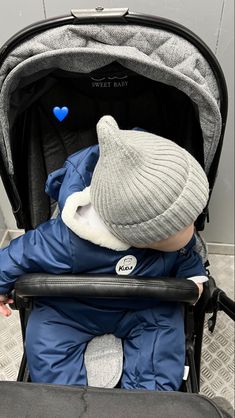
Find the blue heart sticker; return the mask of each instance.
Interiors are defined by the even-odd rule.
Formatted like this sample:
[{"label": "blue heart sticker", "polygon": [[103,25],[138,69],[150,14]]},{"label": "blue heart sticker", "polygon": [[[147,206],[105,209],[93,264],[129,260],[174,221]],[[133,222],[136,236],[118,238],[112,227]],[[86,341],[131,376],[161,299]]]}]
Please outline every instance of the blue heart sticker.
[{"label": "blue heart sticker", "polygon": [[53,108],[53,112],[56,118],[61,122],[65,119],[68,114],[69,110],[66,106],[65,106],[61,108],[57,106]]}]

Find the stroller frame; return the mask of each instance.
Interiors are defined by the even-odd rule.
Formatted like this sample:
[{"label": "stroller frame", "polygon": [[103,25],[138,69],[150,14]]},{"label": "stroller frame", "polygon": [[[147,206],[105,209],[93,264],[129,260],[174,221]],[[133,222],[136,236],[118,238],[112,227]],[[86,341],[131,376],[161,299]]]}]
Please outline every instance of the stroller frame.
[{"label": "stroller frame", "polygon": [[[9,40],[0,50],[0,66],[12,50],[22,42],[43,31],[57,27],[70,24],[77,25],[86,23],[132,24],[165,30],[180,36],[198,48],[209,64],[216,79],[220,96],[220,108],[222,120],[222,128],[219,143],[208,176],[211,193],[213,188],[220,157],[226,123],[228,101],[226,84],[222,70],[215,56],[203,41],[192,32],[179,24],[166,19],[129,12],[128,9],[108,9],[98,8],[93,11],[72,10],[70,16],[59,17],[34,24],[21,31]],[[209,321],[209,329],[213,331],[215,324],[217,311],[222,309],[234,320],[234,303],[225,295],[223,291],[217,288],[213,278],[209,276],[209,281],[204,287],[203,295],[195,308],[191,304],[195,301],[196,295],[195,284],[190,285],[181,279],[180,289],[176,280],[174,290],[170,291],[172,280],[157,278],[152,288],[148,283],[141,287],[142,296],[153,291],[154,297],[164,300],[180,300],[186,303],[186,341],[187,359],[190,369],[190,373],[185,385],[181,386],[183,391],[198,393],[200,386],[200,366],[202,339],[205,313],[210,312],[214,313]],[[60,287],[60,278],[56,284],[51,275],[37,275],[24,276],[17,282],[14,294],[15,308],[19,310],[23,336],[24,340],[27,321],[31,306],[32,298],[36,296],[69,296],[69,291]],[[125,292],[122,291],[122,283],[111,277],[97,277],[94,285],[94,277],[74,276],[67,276],[69,286],[73,285],[79,296],[92,296],[96,291],[96,297],[122,297],[137,295],[141,284],[141,279],[137,278],[129,282]],[[20,197],[13,176],[9,176],[4,162],[0,153],[0,173],[16,219],[18,227],[28,230],[30,226],[23,216]],[[20,381],[29,381],[26,357],[24,353],[17,380]],[[196,225],[198,231],[203,230],[205,222],[208,217],[208,207],[197,220]],[[32,279],[36,285],[32,288]]]},{"label": "stroller frame", "polygon": [[[223,139],[226,125],[228,106],[228,95],[226,83],[222,69],[216,57],[207,45],[196,35],[188,29],[177,23],[164,18],[129,12],[129,9],[118,9],[114,13],[115,9],[107,9],[101,10],[98,8],[94,11],[72,10],[70,16],[59,17],[36,23],[27,27],[12,37],[4,44],[0,50],[0,67],[10,52],[22,42],[43,31],[65,25],[71,24],[75,25],[84,24],[110,23],[119,24],[133,24],[170,31],[175,34],[180,36],[188,41],[197,48],[206,59],[212,69],[217,82],[220,99],[220,107],[222,122],[222,126],[220,139],[208,176],[210,191],[212,191],[214,185],[223,143]],[[0,153],[0,173],[17,222],[19,228],[29,229],[30,225],[24,223],[20,200],[15,183],[14,178],[8,176],[4,162]],[[204,223],[209,214],[206,210],[197,221],[196,228],[200,231],[204,229]]]}]

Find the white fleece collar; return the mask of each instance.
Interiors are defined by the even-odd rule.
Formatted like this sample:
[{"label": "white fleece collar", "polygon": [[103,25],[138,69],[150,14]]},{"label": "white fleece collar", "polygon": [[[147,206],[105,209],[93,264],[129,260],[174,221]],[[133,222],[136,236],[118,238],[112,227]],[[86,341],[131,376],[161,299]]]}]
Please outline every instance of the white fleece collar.
[{"label": "white fleece collar", "polygon": [[91,204],[90,193],[90,187],[86,187],[83,191],[71,194],[66,200],[61,216],[64,223],[67,227],[73,231],[76,235],[97,245],[118,251],[124,251],[131,247],[127,244],[122,242],[111,233],[95,211]]}]

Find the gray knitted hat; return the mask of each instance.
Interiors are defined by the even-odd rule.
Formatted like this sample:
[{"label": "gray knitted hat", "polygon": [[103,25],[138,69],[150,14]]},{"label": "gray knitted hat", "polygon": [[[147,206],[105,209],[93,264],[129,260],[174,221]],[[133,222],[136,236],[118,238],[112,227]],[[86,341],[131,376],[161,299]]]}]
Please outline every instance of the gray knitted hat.
[{"label": "gray knitted hat", "polygon": [[208,196],[208,183],[206,175],[200,165],[186,150],[169,140],[146,132],[133,130],[120,130],[114,119],[110,116],[103,116],[97,124],[97,131],[100,150],[100,156],[93,175],[91,185],[91,201],[96,211],[110,231],[121,240],[133,246],[149,244],[169,237],[194,222],[207,204]]}]

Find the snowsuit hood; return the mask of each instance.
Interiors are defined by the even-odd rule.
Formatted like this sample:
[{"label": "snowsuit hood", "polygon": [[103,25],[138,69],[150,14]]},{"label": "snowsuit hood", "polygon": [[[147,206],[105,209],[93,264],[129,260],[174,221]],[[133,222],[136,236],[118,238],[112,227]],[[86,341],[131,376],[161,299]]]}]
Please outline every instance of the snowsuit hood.
[{"label": "snowsuit hood", "polygon": [[[81,150],[69,157],[66,161],[63,167],[55,171],[49,175],[46,184],[46,193],[52,198],[58,202],[59,209],[61,214],[61,218],[65,225],[77,235],[81,238],[88,240],[97,245],[118,251],[123,251],[129,249],[130,245],[121,241],[110,232],[91,205],[90,192],[90,185],[93,172],[99,157],[99,145],[94,145]],[[85,211],[80,209],[85,208]]]},{"label": "snowsuit hood", "polygon": [[95,167],[99,157],[99,145],[93,145],[75,153],[68,158],[65,162],[63,167],[49,174],[46,184],[45,189],[46,193],[53,199],[57,201],[59,206],[60,212],[62,212],[66,201],[68,197],[74,193],[83,191],[86,187],[90,186],[91,180],[93,173]]}]

